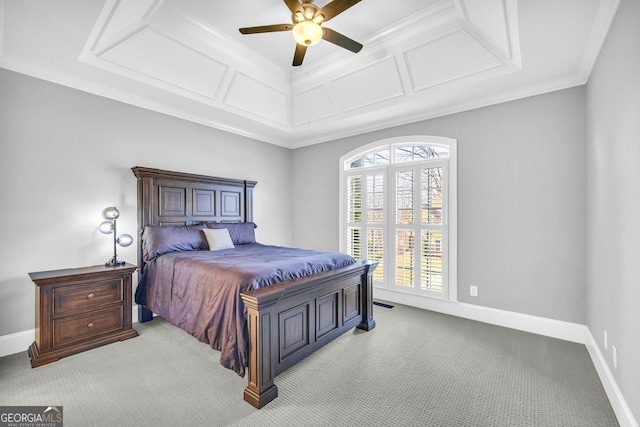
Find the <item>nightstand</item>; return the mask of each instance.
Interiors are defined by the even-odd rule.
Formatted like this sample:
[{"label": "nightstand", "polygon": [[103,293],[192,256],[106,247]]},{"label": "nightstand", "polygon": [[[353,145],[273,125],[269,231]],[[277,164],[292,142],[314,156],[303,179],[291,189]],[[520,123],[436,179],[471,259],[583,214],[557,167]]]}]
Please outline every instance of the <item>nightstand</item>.
[{"label": "nightstand", "polygon": [[28,349],[32,367],[54,362],[62,357],[110,343],[135,337],[139,335],[132,327],[132,305],[131,301],[132,273],[138,268],[130,263],[120,267],[98,266],[28,273],[30,277],[36,285],[35,304],[35,341]]}]

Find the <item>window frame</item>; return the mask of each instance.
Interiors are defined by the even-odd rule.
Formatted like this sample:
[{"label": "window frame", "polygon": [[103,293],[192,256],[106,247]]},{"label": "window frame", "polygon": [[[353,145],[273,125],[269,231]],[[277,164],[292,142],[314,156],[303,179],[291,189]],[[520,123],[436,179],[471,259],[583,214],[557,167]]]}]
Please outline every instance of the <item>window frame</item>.
[{"label": "window frame", "polygon": [[[341,252],[347,249],[346,194],[347,196],[346,176],[361,174],[363,178],[363,186],[366,186],[366,174],[383,171],[385,178],[385,220],[382,227],[385,238],[385,247],[395,248],[395,231],[399,228],[394,219],[386,218],[391,214],[395,219],[395,210],[390,207],[395,198],[395,194],[390,194],[390,180],[395,178],[395,171],[411,165],[434,163],[444,164],[443,171],[446,176],[446,186],[443,192],[446,198],[446,211],[444,221],[446,230],[440,243],[443,247],[443,292],[435,294],[428,291],[420,291],[420,285],[407,288],[396,286],[395,281],[388,283],[389,274],[395,274],[395,261],[386,250],[383,260],[385,272],[385,283],[374,282],[374,286],[390,291],[407,293],[457,302],[457,140],[445,137],[422,135],[413,135],[379,140],[353,150],[341,157],[339,164],[340,171],[339,206],[339,243]],[[437,158],[396,163],[395,154],[395,146],[412,145],[434,145],[447,146],[449,150],[449,159]],[[389,164],[382,166],[375,165],[356,168],[349,168],[350,164],[359,158],[387,148],[390,154]],[[418,224],[414,227],[421,230],[426,229],[417,216]],[[420,245],[418,244],[416,250],[416,261],[419,261]],[[363,226],[362,236],[366,239],[366,230]],[[418,202],[413,209],[419,210]],[[363,212],[363,220],[366,214],[366,208]],[[366,251],[362,254],[366,259]]]}]

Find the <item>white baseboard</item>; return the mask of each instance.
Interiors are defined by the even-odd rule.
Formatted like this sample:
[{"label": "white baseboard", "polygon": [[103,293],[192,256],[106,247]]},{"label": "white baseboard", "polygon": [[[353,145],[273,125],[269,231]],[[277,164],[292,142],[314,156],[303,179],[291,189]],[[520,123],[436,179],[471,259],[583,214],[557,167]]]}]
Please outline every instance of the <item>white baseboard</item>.
[{"label": "white baseboard", "polygon": [[423,297],[418,295],[374,288],[374,298],[382,300],[424,309],[487,323],[565,340],[578,343],[585,344],[587,327],[584,325],[551,319],[470,304]]},{"label": "white baseboard", "polygon": [[[585,344],[588,329],[583,325],[518,313],[457,302],[446,301],[379,289],[375,289],[375,295],[377,299],[434,311],[483,322],[570,341]],[[0,357],[25,351],[35,339],[35,331],[34,329],[0,337]],[[138,305],[132,307],[132,318],[134,324],[138,321]]]},{"label": "white baseboard", "polygon": [[[439,300],[380,289],[375,289],[376,299],[415,307],[474,320],[583,344],[587,349],[619,422],[622,427],[640,427],[634,417],[591,333],[585,325],[578,324],[496,309],[457,302]],[[33,329],[0,337],[0,357],[26,351],[35,338],[35,330]],[[138,305],[132,307],[132,318],[134,324],[138,321]]]},{"label": "white baseboard", "polygon": [[[35,340],[35,329],[24,331],[3,336],[0,336],[0,357],[2,357],[13,354],[19,353],[23,351],[26,353],[28,348]],[[136,305],[132,307],[132,323],[138,323],[138,306]]]},{"label": "white baseboard", "polygon": [[585,325],[578,324],[518,313],[464,303],[439,300],[410,294],[375,288],[374,294],[377,299],[424,309],[515,329],[578,343],[585,345],[594,364],[596,370],[621,427],[640,427],[633,415],[590,331]]},{"label": "white baseboard", "polygon": [[13,354],[19,353],[24,351],[26,354],[28,347],[35,341],[35,328],[30,330],[24,331],[3,336],[0,336],[0,357],[2,357]]},{"label": "white baseboard", "polygon": [[600,379],[621,427],[640,427],[618,386],[614,378],[598,345],[589,330],[587,330],[586,339],[586,347],[597,371]]}]

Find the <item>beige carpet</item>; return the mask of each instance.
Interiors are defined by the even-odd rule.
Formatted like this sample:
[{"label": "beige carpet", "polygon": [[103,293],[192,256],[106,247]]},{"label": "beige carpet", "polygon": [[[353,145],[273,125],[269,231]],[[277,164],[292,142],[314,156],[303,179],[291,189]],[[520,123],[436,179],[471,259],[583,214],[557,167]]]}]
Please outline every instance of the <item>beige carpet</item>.
[{"label": "beige carpet", "polygon": [[616,419],[585,347],[581,345],[431,312],[397,305],[392,309],[374,307],[377,328],[370,332],[351,331],[276,378],[280,396],[261,410],[256,410],[241,399],[246,380],[219,365],[217,352],[159,318],[149,323],[134,325],[141,337],[95,349],[34,369],[30,368],[27,352],[0,358],[0,405],[63,405],[65,427],[112,426],[359,426],[529,426],[536,427],[559,426],[618,426]]}]

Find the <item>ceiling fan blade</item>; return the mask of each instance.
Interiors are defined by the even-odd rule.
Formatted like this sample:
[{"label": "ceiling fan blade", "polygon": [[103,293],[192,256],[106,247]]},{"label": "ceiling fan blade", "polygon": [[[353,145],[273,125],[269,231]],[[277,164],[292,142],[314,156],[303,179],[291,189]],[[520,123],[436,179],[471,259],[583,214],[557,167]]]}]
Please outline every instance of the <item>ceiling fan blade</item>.
[{"label": "ceiling fan blade", "polygon": [[353,52],[357,53],[362,49],[363,45],[329,28],[323,27],[323,39],[344,48]]},{"label": "ceiling fan blade", "polygon": [[323,22],[329,21],[331,19],[349,8],[360,2],[362,0],[333,0],[317,11],[315,15],[317,16],[321,14],[324,18]]},{"label": "ceiling fan blade", "polygon": [[298,0],[284,0],[284,2],[292,13],[294,16],[296,12],[303,12],[303,8]]},{"label": "ceiling fan blade", "polygon": [[295,66],[299,66],[302,64],[307,48],[307,46],[296,43],[296,47],[293,61],[292,65]]},{"label": "ceiling fan blade", "polygon": [[293,29],[293,25],[289,24],[275,24],[271,25],[252,27],[240,28],[239,31],[243,34],[250,34],[263,33],[285,31],[289,31]]}]

